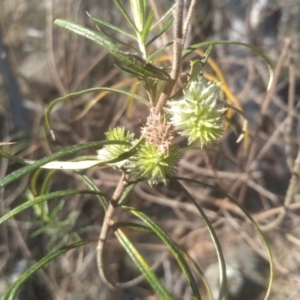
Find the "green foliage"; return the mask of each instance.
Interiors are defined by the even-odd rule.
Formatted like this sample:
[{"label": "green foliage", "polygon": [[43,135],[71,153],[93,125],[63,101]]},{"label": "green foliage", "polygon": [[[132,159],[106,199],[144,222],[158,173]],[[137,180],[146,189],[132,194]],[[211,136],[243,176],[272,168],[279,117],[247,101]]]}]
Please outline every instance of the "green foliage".
[{"label": "green foliage", "polygon": [[[203,47],[209,48],[203,60],[194,60],[187,80],[172,97],[170,89],[178,78],[172,78],[168,72],[170,65],[159,66],[154,63],[154,58],[161,54],[165,48],[174,43],[177,37],[161,48],[150,52],[150,45],[169,29],[173,22],[172,16],[173,7],[154,25],[154,12],[148,9],[147,0],[130,0],[132,18],[120,0],[114,0],[115,5],[128,23],[133,32],[129,32],[103,20],[88,15],[100,25],[113,30],[129,38],[136,44],[128,49],[135,49],[137,53],[131,53],[124,49],[124,43],[109,35],[101,27],[97,32],[66,20],[55,20],[56,25],[82,36],[96,43],[105,49],[121,63],[120,68],[136,77],[143,85],[149,98],[147,100],[133,93],[108,87],[94,88],[70,94],[55,100],[48,106],[45,117],[46,127],[51,131],[50,113],[57,103],[83,94],[98,91],[106,91],[118,93],[138,100],[150,108],[147,122],[141,130],[142,134],[141,138],[135,139],[134,134],[117,127],[112,129],[106,133],[107,140],[70,146],[34,162],[20,158],[0,150],[0,155],[12,160],[27,165],[0,179],[0,189],[30,173],[42,168],[72,170],[87,186],[90,190],[66,190],[46,193],[49,182],[46,180],[39,196],[36,191],[31,191],[33,196],[0,218],[1,223],[29,208],[35,208],[35,212],[45,223],[45,230],[49,236],[67,232],[75,222],[79,213],[75,211],[62,221],[58,218],[59,212],[63,207],[66,196],[81,194],[91,194],[97,196],[105,213],[98,248],[98,259],[99,273],[105,277],[103,254],[103,249],[109,226],[114,227],[114,232],[120,243],[158,296],[162,299],[174,299],[137,249],[122,230],[121,227],[150,232],[160,238],[174,256],[192,290],[195,299],[201,299],[199,288],[195,274],[195,269],[203,278],[203,273],[200,268],[171,238],[161,227],[148,216],[135,208],[120,205],[132,191],[136,182],[145,181],[152,186],[162,183],[167,185],[167,178],[193,203],[203,219],[212,238],[219,259],[221,281],[219,299],[226,299],[226,269],[221,247],[214,229],[204,211],[178,180],[189,180],[175,177],[176,165],[185,151],[190,148],[174,144],[174,137],[178,133],[186,137],[189,144],[198,141],[201,147],[214,142],[224,133],[225,107],[219,100],[220,86],[203,79],[203,67],[214,44],[239,44],[249,48],[259,55],[270,65],[266,56],[250,45],[236,42],[210,41],[188,47],[179,56],[183,58],[194,50]],[[89,176],[78,171],[100,165],[104,165],[120,170],[122,176],[113,196],[105,195]],[[69,250],[86,245],[90,241],[78,241],[54,251],[46,256],[24,273],[3,295],[2,300],[14,299],[20,286],[33,274],[48,263]],[[137,217],[145,225],[134,225],[129,223],[113,224],[112,217],[116,207],[126,210]],[[97,156],[87,159],[80,157],[62,162],[55,160],[92,148],[98,148]],[[245,212],[267,247],[270,260],[270,278],[268,292],[264,299],[268,299],[272,278],[272,258],[267,244],[254,220]],[[59,198],[59,204],[50,212],[41,204]],[[163,95],[167,95],[166,104],[160,109],[159,104]],[[164,23],[159,31],[155,31],[159,23]],[[42,230],[37,230],[34,235],[40,234]],[[54,240],[50,238],[49,247]],[[209,295],[209,288],[204,280]],[[103,279],[112,285],[108,279]],[[68,241],[63,239],[64,244]],[[131,182],[130,178],[136,180]]]}]

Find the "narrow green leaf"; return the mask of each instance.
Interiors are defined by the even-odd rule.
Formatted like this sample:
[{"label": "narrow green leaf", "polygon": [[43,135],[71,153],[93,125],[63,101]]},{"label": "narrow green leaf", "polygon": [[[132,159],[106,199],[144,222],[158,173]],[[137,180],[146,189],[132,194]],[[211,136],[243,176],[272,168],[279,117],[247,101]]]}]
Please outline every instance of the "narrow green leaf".
[{"label": "narrow green leaf", "polygon": [[[19,169],[6,176],[0,180],[0,189],[14,181],[35,170],[50,162],[65,156],[69,155],[85,150],[96,147],[98,148],[101,146],[109,144],[123,144],[127,145],[127,142],[115,141],[96,141],[98,142],[93,142],[82,144],[70,146],[63,149],[51,155],[45,157],[29,165]],[[0,155],[6,157],[7,153],[0,149]]]},{"label": "narrow green leaf", "polygon": [[29,186],[29,188],[33,195],[36,196],[38,195],[40,191],[39,186],[38,180],[40,175],[42,171],[42,169],[37,169],[32,175],[30,179]]},{"label": "narrow green leaf", "polygon": [[126,64],[126,59],[122,53],[121,49],[110,39],[107,36],[100,32],[96,32],[82,26],[66,20],[65,20],[58,19],[54,21],[55,24],[61,27],[69,30],[91,40],[100,45],[104,48],[111,54],[117,58],[117,59]]},{"label": "narrow green leaf", "polygon": [[87,38],[95,42],[100,45],[104,48],[109,52],[113,54],[114,53],[119,52],[120,50],[115,43],[114,43],[110,40],[104,35],[98,32],[89,29],[75,23],[65,20],[58,19],[54,21],[54,25],[55,24],[61,27],[69,30]]},{"label": "narrow green leaf", "polygon": [[115,4],[119,10],[123,15],[128,22],[133,28],[135,32],[138,32],[138,29],[130,17],[127,13],[126,9],[125,9],[120,1],[121,0],[113,0]]},{"label": "narrow green leaf", "polygon": [[239,207],[244,214],[245,214],[252,224],[261,239],[263,243],[266,248],[269,260],[269,282],[267,291],[264,300],[268,300],[270,296],[273,280],[274,273],[273,266],[273,262],[272,253],[269,245],[263,233],[256,222],[255,221],[249,213],[240,206],[240,204],[236,201],[229,195],[225,192],[223,190],[211,185],[192,179],[181,177],[176,177],[177,180],[182,180],[198,184],[202,186],[205,186],[217,191],[226,197],[238,207]]},{"label": "narrow green leaf", "polygon": [[130,0],[131,8],[135,23],[136,26],[140,34],[141,33],[144,31],[145,18],[146,10],[144,9],[145,7],[143,1],[144,0]]},{"label": "narrow green leaf", "polygon": [[165,45],[157,50],[151,54],[148,58],[149,61],[152,61],[154,57],[164,50],[168,47],[173,44],[173,41],[172,41],[170,42],[169,42]]},{"label": "narrow green leaf", "polygon": [[12,217],[29,208],[33,206],[44,202],[45,201],[51,200],[56,198],[61,197],[69,196],[77,194],[92,194],[105,196],[106,195],[97,191],[87,190],[78,190],[72,189],[74,190],[70,190],[58,191],[39,196],[29,200],[13,209],[9,212],[0,218],[0,224]]},{"label": "narrow green leaf", "polygon": [[124,64],[140,73],[145,75],[151,77],[163,80],[169,80],[170,78],[169,74],[163,70],[150,64],[145,61],[138,55],[125,52],[122,52],[116,44],[105,35],[99,32],[94,31],[86,28],[82,26],[65,20],[61,20],[57,19],[54,23],[59,26],[63,28],[67,29],[87,38],[97,43],[103,47],[111,54]]},{"label": "narrow green leaf", "polygon": [[0,156],[4,157],[10,160],[20,164],[29,164],[33,161],[27,159],[21,158],[17,156],[11,154],[5,151],[0,148]]},{"label": "narrow green leaf", "polygon": [[[57,172],[56,170],[50,170],[52,171],[48,172],[42,183],[39,195],[43,195],[47,193],[48,187],[50,183],[52,178]],[[43,214],[44,216],[44,212],[48,212],[49,211],[48,204],[49,203],[45,202],[43,204]]]},{"label": "narrow green leaf", "polygon": [[199,274],[204,284],[208,294],[209,300],[214,300],[213,297],[211,289],[209,284],[204,275],[204,273],[200,267],[199,266],[197,262],[184,250],[180,248],[177,248],[181,251],[182,255],[186,256],[191,262],[192,264]]},{"label": "narrow green leaf", "polygon": [[222,44],[227,45],[240,45],[250,49],[251,50],[256,54],[262,58],[265,62],[268,68],[270,79],[269,77],[268,89],[268,91],[273,81],[274,74],[273,73],[272,63],[271,62],[265,54],[257,48],[247,43],[238,42],[234,41],[218,40],[214,40],[212,41],[208,41],[192,45],[185,49],[184,50],[182,54],[183,58],[195,50],[204,47],[208,47],[210,46]]},{"label": "narrow green leaf", "polygon": [[139,101],[148,106],[149,105],[148,101],[141,97],[135,94],[125,91],[117,89],[104,87],[101,87],[97,88],[93,88],[84,90],[77,92],[72,93],[54,100],[49,104],[46,110],[45,117],[45,123],[48,129],[51,131],[50,119],[50,115],[53,108],[56,104],[62,101],[84,94],[93,92],[106,91],[114,92],[122,94],[135,99]]},{"label": "narrow green leaf", "polygon": [[114,25],[103,20],[96,18],[92,16],[87,12],[86,12],[89,17],[98,23],[99,23],[118,32],[120,32],[120,33],[125,35],[135,40],[137,40],[135,36],[129,33],[121,28]]},{"label": "narrow green leaf", "polygon": [[176,185],[177,185],[182,192],[191,200],[198,210],[205,223],[213,241],[217,253],[220,269],[220,282],[221,288],[220,286],[219,300],[223,299],[227,299],[227,283],[226,270],[226,266],[221,246],[216,234],[209,220],[203,210],[198,204],[195,200],[185,188],[179,183],[177,179],[181,179],[183,178],[173,177],[168,178]]},{"label": "narrow green leaf", "polygon": [[[142,144],[142,140],[139,140],[132,148],[115,158],[105,161],[99,160],[96,155],[93,160],[80,160],[80,157],[73,159],[70,161],[54,161],[47,163],[40,167],[44,169],[61,170],[82,170],[90,168],[95,166],[108,164],[121,161],[128,158],[133,155],[138,145]],[[14,156],[0,149],[0,156],[2,156],[17,162],[28,165],[32,165],[38,161],[35,161],[24,159]],[[121,144],[129,146],[131,145],[128,142],[124,141],[109,141],[105,140],[107,141],[103,141],[103,144]],[[37,191],[34,187],[32,191]],[[88,157],[90,156],[84,156],[81,158]]]},{"label": "narrow green leaf", "polygon": [[86,245],[93,241],[77,241],[79,242],[72,243],[52,252],[44,257],[40,261],[36,263],[31,267],[24,273],[6,290],[1,299],[2,300],[14,300],[17,295],[18,291],[24,282],[27,280],[39,270],[44,267],[50,262],[59,256],[72,249],[80,247]]},{"label": "narrow green leaf", "polygon": [[82,174],[78,172],[77,173],[77,174],[86,184],[91,190],[96,192],[100,194],[97,194],[97,198],[98,198],[104,210],[105,211],[106,211],[108,206],[108,202],[105,196],[101,195],[101,192],[97,185],[93,182],[91,178],[89,178],[86,174]]},{"label": "narrow green leaf", "polygon": [[127,198],[133,190],[136,185],[138,181],[136,182],[129,182],[127,186],[123,192],[118,203],[119,204],[123,203]]},{"label": "narrow green leaf", "polygon": [[162,68],[157,67],[154,65],[148,62],[140,56],[132,53],[122,52],[122,56],[126,56],[126,63],[123,61],[129,68],[134,70],[144,76],[152,77],[158,79],[160,79],[166,81],[170,80],[170,76],[168,72],[167,72]]},{"label": "narrow green leaf", "polygon": [[117,222],[113,224],[113,226],[114,230],[118,230],[120,228],[126,227],[128,229],[140,231],[145,233],[154,234],[153,230],[152,229],[148,227],[143,225],[130,222]]},{"label": "narrow green leaf", "polygon": [[139,252],[133,244],[121,230],[117,230],[115,233],[119,241],[122,245],[132,260],[148,282],[161,299],[168,300],[174,300],[170,293],[166,290],[164,286],[159,280],[155,274]]},{"label": "narrow green leaf", "polygon": [[141,35],[141,39],[143,44],[146,44],[146,42],[148,35],[149,34],[151,25],[153,21],[154,15],[154,11],[152,10],[150,14],[149,14],[144,26],[144,28]]},{"label": "narrow green leaf", "polygon": [[[146,47],[148,47],[150,45],[162,35],[172,24],[174,20],[175,19],[170,19],[164,26],[160,31],[160,32],[155,35],[148,43],[147,41]],[[174,42],[170,42],[168,44],[172,43]]]},{"label": "narrow green leaf", "polygon": [[152,31],[155,27],[170,15],[172,14],[172,12],[176,6],[176,4],[174,4],[159,20],[152,26],[150,30]]},{"label": "narrow green leaf", "polygon": [[130,207],[126,206],[121,206],[124,208],[128,210],[133,214],[139,218],[150,227],[153,231],[168,247],[176,259],[178,263],[183,271],[186,277],[186,278],[190,285],[196,298],[197,299],[201,299],[196,281],[189,267],[184,258],[185,257],[181,255],[181,250],[180,252],[179,248],[169,236],[162,230],[160,226],[153,221],[153,220],[143,213],[142,212]]},{"label": "narrow green leaf", "polygon": [[128,48],[131,49],[137,53],[141,54],[141,52],[138,48],[131,45],[125,42],[123,42],[117,39],[98,26],[95,27],[102,33],[102,34],[106,36],[114,42],[119,45],[122,45],[128,49]]}]

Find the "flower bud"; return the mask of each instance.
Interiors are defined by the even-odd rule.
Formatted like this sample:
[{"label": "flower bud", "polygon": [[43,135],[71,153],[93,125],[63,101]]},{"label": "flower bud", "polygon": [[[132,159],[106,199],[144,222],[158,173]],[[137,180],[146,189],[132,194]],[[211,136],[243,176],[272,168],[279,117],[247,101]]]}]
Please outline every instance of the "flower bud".
[{"label": "flower bud", "polygon": [[175,164],[180,160],[181,156],[181,150],[175,146],[170,146],[169,152],[163,152],[157,147],[153,145],[148,142],[146,142],[140,146],[136,155],[132,159],[132,169],[133,174],[139,177],[145,178],[147,182],[151,185],[158,184],[162,182],[166,185],[166,177],[173,174],[176,170]]},{"label": "flower bud", "polygon": [[190,83],[183,91],[183,97],[180,99],[168,101],[166,111],[170,116],[170,121],[176,130],[182,135],[188,137],[188,143],[190,144],[199,139],[201,147],[218,139],[223,133],[223,122],[226,109],[222,103],[218,100],[219,96],[220,86],[212,82],[208,82],[204,78],[199,76],[198,79]]},{"label": "flower bud", "polygon": [[[110,160],[116,158],[125,152],[129,150],[133,146],[129,146],[117,144],[113,144],[109,145],[106,145],[101,149],[97,151],[98,155],[98,159],[104,161]],[[106,136],[108,140],[112,140],[123,141],[130,143],[130,145],[132,145],[134,140],[134,134],[129,132],[125,133],[125,129],[123,128],[117,127],[105,133]],[[126,168],[130,163],[128,159],[126,159],[119,162],[114,163],[110,163],[109,165],[114,168]]]}]

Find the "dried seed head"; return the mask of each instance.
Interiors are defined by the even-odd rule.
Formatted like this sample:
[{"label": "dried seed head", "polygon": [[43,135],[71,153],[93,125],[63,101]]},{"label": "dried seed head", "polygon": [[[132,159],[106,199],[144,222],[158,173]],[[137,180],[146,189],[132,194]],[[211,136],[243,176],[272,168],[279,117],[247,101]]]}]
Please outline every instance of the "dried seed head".
[{"label": "dried seed head", "polygon": [[166,121],[166,119],[159,114],[155,114],[154,109],[152,109],[149,116],[148,116],[146,125],[141,129],[141,133],[148,143],[156,147],[164,154],[168,154],[170,149],[171,143],[174,137],[172,127],[172,125]]}]

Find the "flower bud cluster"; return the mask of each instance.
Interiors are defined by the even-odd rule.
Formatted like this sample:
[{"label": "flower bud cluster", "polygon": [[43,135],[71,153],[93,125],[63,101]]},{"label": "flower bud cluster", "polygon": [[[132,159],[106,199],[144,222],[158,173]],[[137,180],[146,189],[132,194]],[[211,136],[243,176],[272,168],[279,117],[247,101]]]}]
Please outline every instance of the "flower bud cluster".
[{"label": "flower bud cluster", "polygon": [[[157,145],[153,145],[153,141],[149,142],[146,137],[146,141],[137,148],[136,153],[127,159],[117,162],[107,164],[111,167],[126,170],[130,172],[138,178],[143,178],[151,185],[162,183],[166,183],[166,177],[176,171],[175,165],[179,160],[181,156],[181,152],[178,147],[174,146],[167,147],[168,151],[166,151],[166,147],[160,147]],[[99,160],[106,161],[114,159],[118,157],[125,152],[130,150],[137,141],[134,137],[134,133],[125,133],[124,128],[116,127],[105,134],[108,140],[112,141],[115,140],[128,142],[131,146],[120,145],[116,144],[106,145],[101,149],[97,151]],[[147,132],[148,136],[151,131],[144,128],[143,132]],[[168,130],[170,127],[164,124]],[[160,146],[165,145],[163,142]],[[161,133],[161,129],[157,131]]]},{"label": "flower bud cluster", "polygon": [[[182,98],[169,101],[165,110],[170,117],[170,121],[168,121],[160,114],[156,114],[152,109],[145,125],[142,129],[142,136],[145,140],[136,150],[132,156],[124,160],[109,164],[112,168],[117,168],[129,171],[138,178],[143,178],[151,185],[162,183],[166,184],[166,180],[167,176],[172,175],[176,170],[176,164],[180,160],[182,153],[182,149],[175,145],[170,144],[174,137],[174,128],[182,135],[187,137],[189,144],[199,139],[201,147],[213,141],[222,136],[223,132],[223,122],[226,109],[224,105],[218,100],[219,96],[220,86],[211,82],[207,82],[203,77],[199,77],[197,80],[193,81],[184,89]],[[130,150],[137,141],[134,137],[134,133],[125,133],[124,128],[117,127],[106,133],[107,140],[127,141],[129,146],[115,144],[107,145],[102,149],[98,151],[98,158],[105,161],[117,158],[125,152]]]},{"label": "flower bud cluster", "polygon": [[216,140],[223,135],[223,122],[226,109],[223,104],[219,100],[219,96],[220,86],[212,82],[208,82],[202,77],[200,77],[196,80],[191,82],[183,91],[183,96],[179,99],[169,101],[165,110],[170,116],[170,122],[181,135],[188,137],[188,143],[190,144],[199,139],[201,147]]}]

